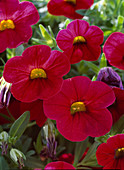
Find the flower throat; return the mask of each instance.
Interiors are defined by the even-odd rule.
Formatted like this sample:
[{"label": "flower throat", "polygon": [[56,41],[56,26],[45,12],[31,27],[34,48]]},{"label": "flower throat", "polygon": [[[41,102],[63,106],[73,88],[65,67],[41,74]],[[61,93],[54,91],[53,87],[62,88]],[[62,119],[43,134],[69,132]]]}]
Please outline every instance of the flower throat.
[{"label": "flower throat", "polygon": [[14,22],[12,20],[8,19],[9,20],[2,20],[0,23],[0,31],[3,31],[7,29],[14,29],[15,27]]},{"label": "flower throat", "polygon": [[124,147],[120,148],[118,148],[115,152],[115,158],[118,159],[123,157],[124,159]]},{"label": "flower throat", "polygon": [[76,5],[76,0],[63,0],[66,2],[72,5]]}]

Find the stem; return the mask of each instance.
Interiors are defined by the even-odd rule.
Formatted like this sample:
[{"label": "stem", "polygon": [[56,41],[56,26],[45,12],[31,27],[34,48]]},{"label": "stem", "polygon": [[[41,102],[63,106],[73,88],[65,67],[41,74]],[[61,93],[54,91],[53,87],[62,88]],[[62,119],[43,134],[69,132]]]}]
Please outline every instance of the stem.
[{"label": "stem", "polygon": [[15,121],[15,119],[10,112],[8,108],[6,108],[7,111],[13,122]]},{"label": "stem", "polygon": [[36,125],[36,121],[32,121],[34,122],[29,123],[27,127],[28,128],[32,126]]},{"label": "stem", "polygon": [[1,113],[0,112],[0,116],[1,116],[7,120],[11,121],[13,120],[9,117]]}]

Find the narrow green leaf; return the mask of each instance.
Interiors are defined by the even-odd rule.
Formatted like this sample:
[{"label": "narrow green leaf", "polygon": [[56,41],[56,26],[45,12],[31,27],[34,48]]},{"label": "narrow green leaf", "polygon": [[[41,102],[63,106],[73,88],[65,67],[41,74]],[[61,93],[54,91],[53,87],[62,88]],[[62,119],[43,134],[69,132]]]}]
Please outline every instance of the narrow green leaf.
[{"label": "narrow green leaf", "polygon": [[28,112],[23,113],[13,124],[10,129],[9,134],[11,137],[17,137],[17,139],[19,139],[25,130],[28,124],[30,117],[30,112],[26,111]]},{"label": "narrow green leaf", "polygon": [[80,166],[78,165],[86,166],[92,166],[90,167],[95,166],[97,166],[96,153],[97,148],[100,143],[98,142],[94,142],[93,146],[92,144],[88,151],[86,155],[82,161],[80,161],[82,162],[77,165]]},{"label": "narrow green leaf", "polygon": [[17,56],[21,56],[24,50],[24,46],[22,45],[18,46],[15,50],[15,55]]},{"label": "narrow green leaf", "polygon": [[0,155],[0,170],[9,170],[9,168],[8,164],[2,155],[1,157]]},{"label": "narrow green leaf", "polygon": [[98,74],[99,70],[99,69],[96,65],[91,62],[87,61],[84,61],[85,64],[94,71],[94,73]]},{"label": "narrow green leaf", "polygon": [[34,146],[37,153],[40,154],[40,153],[42,149],[42,142],[41,131],[40,131],[37,138],[36,143],[34,141]]},{"label": "narrow green leaf", "polygon": [[122,0],[120,10],[120,15],[123,16],[124,16],[124,0]]},{"label": "narrow green leaf", "polygon": [[42,35],[44,39],[49,40],[51,39],[51,37],[42,24],[40,24],[39,27]]},{"label": "narrow green leaf", "polygon": [[104,53],[102,53],[100,64],[100,68],[107,67],[107,61]]},{"label": "narrow green leaf", "polygon": [[66,19],[65,24],[65,29],[70,22],[70,20],[68,19]]},{"label": "narrow green leaf", "polygon": [[123,133],[122,132],[124,128],[124,115],[122,115],[120,119],[112,126],[111,131],[110,130],[111,135],[115,135],[119,133]]},{"label": "narrow green leaf", "polygon": [[52,38],[48,32],[46,30],[43,25],[40,24],[39,26],[41,33],[43,37],[46,41],[47,45],[51,46],[49,47],[54,47],[56,43],[55,42],[54,38]]},{"label": "narrow green leaf", "polygon": [[40,159],[32,157],[27,157],[26,161],[25,162],[25,166],[29,167],[30,168],[40,168],[44,169],[44,165],[42,163]]},{"label": "narrow green leaf", "polygon": [[119,15],[117,19],[117,30],[121,30],[123,27],[124,17],[120,15]]},{"label": "narrow green leaf", "polygon": [[85,140],[81,142],[77,142],[76,145],[75,152],[74,156],[75,154],[73,166],[76,166],[79,161],[81,158],[87,147],[89,138],[85,139]]}]

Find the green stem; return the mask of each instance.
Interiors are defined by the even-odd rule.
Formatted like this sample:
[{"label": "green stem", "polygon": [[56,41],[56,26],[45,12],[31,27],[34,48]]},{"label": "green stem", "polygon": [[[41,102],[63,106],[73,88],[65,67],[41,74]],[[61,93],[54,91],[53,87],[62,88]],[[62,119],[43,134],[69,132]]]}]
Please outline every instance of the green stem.
[{"label": "green stem", "polygon": [[27,127],[28,128],[32,126],[36,125],[36,121],[32,121],[34,122],[29,123]]},{"label": "green stem", "polygon": [[0,112],[0,116],[1,116],[7,120],[11,121],[13,120],[9,117],[1,113]]},{"label": "green stem", "polygon": [[13,122],[15,121],[15,119],[10,112],[8,108],[6,108],[7,111]]}]

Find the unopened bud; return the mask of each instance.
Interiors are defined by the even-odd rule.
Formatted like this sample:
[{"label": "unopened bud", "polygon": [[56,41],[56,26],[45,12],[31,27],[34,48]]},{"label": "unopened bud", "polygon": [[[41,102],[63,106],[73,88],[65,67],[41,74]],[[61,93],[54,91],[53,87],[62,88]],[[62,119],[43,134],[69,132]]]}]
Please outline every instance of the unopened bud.
[{"label": "unopened bud", "polygon": [[8,107],[11,96],[10,88],[11,84],[6,82],[3,77],[0,79],[0,109],[4,107],[4,106]]},{"label": "unopened bud", "polygon": [[96,80],[98,81],[102,81],[107,84],[111,87],[117,87],[123,90],[123,87],[121,79],[119,75],[110,67],[105,67],[101,69],[100,70],[98,74],[98,76]]},{"label": "unopened bud", "polygon": [[20,151],[16,149],[11,149],[10,154],[11,159],[17,164],[18,164],[18,165],[21,170],[24,166],[24,164],[23,160],[25,159],[26,161],[26,158],[24,154]]},{"label": "unopened bud", "polygon": [[8,144],[8,138],[9,136],[7,132],[3,131],[4,132],[0,133],[0,146],[2,150],[2,155],[6,155],[7,154]]}]

